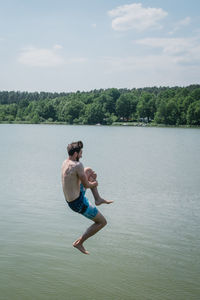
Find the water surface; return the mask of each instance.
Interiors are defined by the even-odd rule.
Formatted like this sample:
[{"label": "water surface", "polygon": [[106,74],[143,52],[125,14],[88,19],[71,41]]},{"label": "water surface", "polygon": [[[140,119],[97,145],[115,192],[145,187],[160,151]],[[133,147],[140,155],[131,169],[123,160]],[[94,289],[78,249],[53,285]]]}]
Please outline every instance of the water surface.
[{"label": "water surface", "polygon": [[[200,275],[199,251],[200,209],[200,130],[196,129],[114,127],[88,126],[11,125],[0,125],[1,146],[0,151],[0,203],[1,207],[0,230],[0,292],[2,300],[35,300],[74,299],[78,300],[123,299],[132,299],[177,300],[200,299],[199,279]],[[109,224],[100,232],[85,243],[85,247],[91,252],[89,256],[84,255],[72,247],[72,242],[90,225],[90,221],[70,210],[65,203],[61,188],[60,173],[61,165],[66,156],[66,147],[69,142],[80,139],[84,142],[83,161],[84,166],[91,166],[98,172],[99,188],[101,195],[115,201],[112,205],[99,207]],[[89,190],[87,196],[92,202],[92,196]]]}]

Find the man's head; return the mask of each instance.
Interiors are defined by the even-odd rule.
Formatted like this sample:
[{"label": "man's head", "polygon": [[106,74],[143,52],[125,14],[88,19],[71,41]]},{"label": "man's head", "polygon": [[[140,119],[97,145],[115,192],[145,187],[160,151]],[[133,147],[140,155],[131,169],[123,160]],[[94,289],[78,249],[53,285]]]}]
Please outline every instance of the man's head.
[{"label": "man's head", "polygon": [[82,141],[76,141],[78,142],[73,142],[67,146],[68,155],[77,161],[79,161],[79,158],[83,157],[82,156],[82,151],[83,145]]}]

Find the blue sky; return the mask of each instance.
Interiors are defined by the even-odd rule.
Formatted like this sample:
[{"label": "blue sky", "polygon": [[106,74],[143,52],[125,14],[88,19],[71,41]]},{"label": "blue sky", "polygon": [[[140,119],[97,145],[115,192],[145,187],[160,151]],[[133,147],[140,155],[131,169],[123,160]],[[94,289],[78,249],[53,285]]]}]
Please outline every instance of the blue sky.
[{"label": "blue sky", "polygon": [[183,86],[199,83],[200,73],[200,1],[196,0],[161,0],[132,1],[116,0],[75,0],[71,1],[65,0],[10,0],[4,1],[0,0],[0,90],[39,91],[59,92],[84,91],[103,88],[134,88],[152,86]]}]

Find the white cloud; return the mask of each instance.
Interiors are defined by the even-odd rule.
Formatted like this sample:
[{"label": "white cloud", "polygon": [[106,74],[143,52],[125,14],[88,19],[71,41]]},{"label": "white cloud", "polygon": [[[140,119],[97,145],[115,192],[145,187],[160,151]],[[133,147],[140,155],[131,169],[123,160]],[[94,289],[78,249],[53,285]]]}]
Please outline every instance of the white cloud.
[{"label": "white cloud", "polygon": [[172,57],[174,62],[179,63],[185,63],[189,64],[200,63],[200,42],[198,38],[192,37],[194,38],[147,38],[139,40],[136,41],[137,44],[148,46],[152,48],[160,48],[162,53],[167,56],[168,56]]},{"label": "white cloud", "polygon": [[55,44],[53,48],[56,50],[64,49],[63,48],[61,45],[57,44],[56,45]]},{"label": "white cloud", "polygon": [[191,20],[191,18],[189,17],[187,17],[177,23],[178,26],[186,26],[190,24]]},{"label": "white cloud", "polygon": [[64,62],[63,58],[59,55],[56,52],[57,49],[60,49],[61,45],[55,45],[53,49],[49,49],[41,48],[30,47],[23,49],[19,56],[18,61],[23,64],[28,66],[37,67],[56,67],[62,65]]},{"label": "white cloud", "polygon": [[191,22],[191,18],[189,17],[187,17],[181,20],[176,23],[175,24],[173,29],[170,33],[169,31],[169,34],[173,34],[177,31],[181,29],[183,27],[188,26]]},{"label": "white cloud", "polygon": [[176,56],[171,56],[165,53],[155,54],[150,53],[146,55],[136,55],[120,57],[103,57],[99,60],[98,64],[98,68],[99,74],[103,75],[105,79],[105,86],[128,87],[133,88],[133,87],[156,86],[164,86],[187,85],[196,82],[196,78],[198,78],[200,73],[199,68],[196,64],[192,64],[188,65],[186,61],[186,56],[183,64],[180,60],[182,58],[178,56],[179,60],[178,62]]},{"label": "white cloud", "polygon": [[[123,86],[142,86],[165,85],[186,85],[195,82],[199,75],[200,57],[200,39],[196,37],[191,38],[149,38],[137,40],[136,42],[140,47],[143,46],[141,50],[140,54],[121,57],[105,57],[100,60],[98,69],[103,68],[105,76],[108,78],[113,78]],[[147,54],[144,54],[144,47],[147,47]]]},{"label": "white cloud", "polygon": [[137,29],[135,30],[141,31],[145,30],[149,28],[159,28],[161,27],[159,23],[160,20],[167,16],[167,12],[160,8],[152,8],[150,7],[146,8],[142,7],[142,3],[134,3],[132,4],[120,6],[108,12],[109,16],[113,18],[112,23],[112,28],[115,30],[120,31],[124,31],[132,29]]},{"label": "white cloud", "polygon": [[187,51],[191,46],[190,39],[178,38],[143,38],[145,39],[137,40],[136,43],[154,48],[161,48],[161,50],[165,53],[172,55],[174,55]]},{"label": "white cloud", "polygon": [[114,72],[112,73],[118,72],[131,71],[144,72],[148,70],[157,68],[161,69],[166,67],[169,66],[169,61],[171,64],[171,61],[168,57],[167,62],[163,55],[156,55],[158,56],[152,55],[147,55],[145,56],[138,56],[118,57],[106,57],[102,59],[102,65],[103,63],[108,66],[107,67],[108,72]]},{"label": "white cloud", "polygon": [[74,58],[71,58],[67,60],[67,63],[84,63],[88,61],[88,59],[84,57],[78,57]]},{"label": "white cloud", "polygon": [[61,45],[55,44],[52,49],[30,47],[22,49],[22,50],[18,58],[18,62],[27,66],[36,67],[57,67],[62,65],[77,64],[84,63],[88,61],[88,59],[84,57],[71,57],[65,58],[56,52],[64,48]]}]

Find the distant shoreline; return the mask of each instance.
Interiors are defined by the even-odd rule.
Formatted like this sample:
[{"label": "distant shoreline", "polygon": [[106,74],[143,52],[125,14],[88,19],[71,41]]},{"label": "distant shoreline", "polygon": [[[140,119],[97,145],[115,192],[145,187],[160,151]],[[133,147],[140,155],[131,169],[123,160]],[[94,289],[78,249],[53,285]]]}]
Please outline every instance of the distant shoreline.
[{"label": "distant shoreline", "polygon": [[200,126],[194,125],[173,125],[157,124],[151,123],[133,122],[115,122],[109,125],[101,124],[92,124],[94,125],[88,124],[70,124],[66,122],[48,122],[32,123],[24,121],[17,122],[15,121],[10,122],[2,121],[4,122],[0,122],[0,126],[2,124],[25,125],[60,125],[79,126],[101,126],[105,127],[106,126],[110,127],[118,126],[137,127],[146,127],[150,128],[154,127],[161,128],[193,128],[200,129]]},{"label": "distant shoreline", "polygon": [[200,84],[198,85],[192,85],[185,87],[157,87],[133,89],[120,89],[112,88],[104,90],[103,89],[86,92],[68,93],[42,93],[35,92],[35,93],[7,91],[0,91],[0,122],[4,123],[53,124],[95,125],[100,124],[104,125],[125,126],[150,127],[182,127],[191,128],[200,126]]}]

